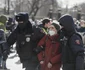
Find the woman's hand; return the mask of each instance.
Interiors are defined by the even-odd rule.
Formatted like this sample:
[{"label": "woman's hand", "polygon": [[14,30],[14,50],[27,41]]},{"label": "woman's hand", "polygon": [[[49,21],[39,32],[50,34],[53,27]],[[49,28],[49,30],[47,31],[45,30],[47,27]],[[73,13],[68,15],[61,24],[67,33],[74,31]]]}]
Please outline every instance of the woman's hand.
[{"label": "woman's hand", "polygon": [[49,67],[47,68],[52,68],[52,64],[49,62],[47,66]]},{"label": "woman's hand", "polygon": [[44,61],[40,61],[40,64],[44,64]]}]

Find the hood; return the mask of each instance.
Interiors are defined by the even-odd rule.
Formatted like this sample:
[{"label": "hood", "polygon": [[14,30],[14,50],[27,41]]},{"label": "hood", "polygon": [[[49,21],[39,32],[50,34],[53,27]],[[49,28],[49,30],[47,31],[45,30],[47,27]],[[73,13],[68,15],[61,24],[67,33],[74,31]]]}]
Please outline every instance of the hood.
[{"label": "hood", "polygon": [[75,25],[73,19],[70,15],[65,15],[63,16],[59,19],[59,21],[60,25],[64,27],[62,28],[66,31],[64,32],[68,34],[68,35],[74,33],[75,31]]}]

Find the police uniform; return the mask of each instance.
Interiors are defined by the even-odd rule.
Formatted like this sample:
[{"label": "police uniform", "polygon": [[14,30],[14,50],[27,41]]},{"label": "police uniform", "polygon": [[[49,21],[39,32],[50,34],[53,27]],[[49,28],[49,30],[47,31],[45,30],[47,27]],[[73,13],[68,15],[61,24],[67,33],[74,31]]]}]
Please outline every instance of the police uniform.
[{"label": "police uniform", "polygon": [[[80,36],[76,34],[74,34],[71,36],[72,37],[68,39],[67,37],[64,41],[64,46],[62,47],[63,51],[62,49],[63,56],[62,54],[63,68],[63,70],[69,70],[67,69],[72,70],[76,70],[84,68],[83,67],[83,62],[82,64],[84,57],[83,58],[84,54],[84,52],[83,54],[84,50],[82,40]],[[66,44],[65,45],[65,43],[66,43]]]},{"label": "police uniform", "polygon": [[31,23],[28,21],[28,17],[26,16],[29,14],[25,13],[27,14],[21,13],[17,15],[16,16],[16,20],[19,21],[26,21],[24,23],[26,24],[24,25],[20,25],[19,27],[19,23],[17,27],[14,31],[13,31],[9,37],[8,36],[7,42],[9,46],[14,44],[16,41],[16,49],[18,54],[20,58],[20,60],[22,63],[24,68],[26,68],[26,70],[35,70],[39,62],[38,63],[37,55],[33,52],[33,48],[37,47],[36,46],[35,42],[33,42],[33,35],[34,33],[33,32]]},{"label": "police uniform", "polygon": [[63,46],[62,47],[62,56],[63,70],[82,70],[83,69],[84,57],[84,49],[82,39],[80,35],[76,33],[73,19],[70,15],[66,15],[62,16],[59,20],[60,25],[64,27],[61,29],[64,35],[64,39],[65,38],[63,42],[64,42]]}]

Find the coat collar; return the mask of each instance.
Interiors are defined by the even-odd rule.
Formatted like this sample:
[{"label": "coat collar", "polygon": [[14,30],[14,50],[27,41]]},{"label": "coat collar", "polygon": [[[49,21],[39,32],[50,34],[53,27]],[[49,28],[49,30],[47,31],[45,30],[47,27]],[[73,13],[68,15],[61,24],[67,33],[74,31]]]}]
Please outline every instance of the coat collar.
[{"label": "coat collar", "polygon": [[57,41],[57,40],[59,37],[59,35],[57,34],[53,36],[48,36],[49,39],[53,41]]}]

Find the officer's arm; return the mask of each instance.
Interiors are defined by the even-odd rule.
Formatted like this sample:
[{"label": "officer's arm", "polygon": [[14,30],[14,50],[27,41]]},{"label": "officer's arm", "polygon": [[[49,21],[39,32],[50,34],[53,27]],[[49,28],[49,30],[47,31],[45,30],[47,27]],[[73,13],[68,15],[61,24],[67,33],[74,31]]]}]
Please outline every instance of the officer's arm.
[{"label": "officer's arm", "polygon": [[18,31],[14,30],[7,39],[7,43],[10,47],[12,45],[16,42],[17,36],[17,32]]},{"label": "officer's arm", "polygon": [[74,37],[73,35],[73,37],[70,41],[71,48],[76,58],[76,69],[74,70],[81,70],[83,68],[84,58],[84,50],[83,43],[80,37],[75,35]]},{"label": "officer's arm", "polygon": [[34,52],[37,54],[38,54],[42,51],[45,50],[45,46],[46,38],[48,36],[44,36],[39,42],[36,48],[34,48]]},{"label": "officer's arm", "polygon": [[32,37],[32,40],[34,41],[38,40],[36,41],[40,41],[45,35],[44,32],[43,34],[39,28],[33,28],[34,34]]}]

